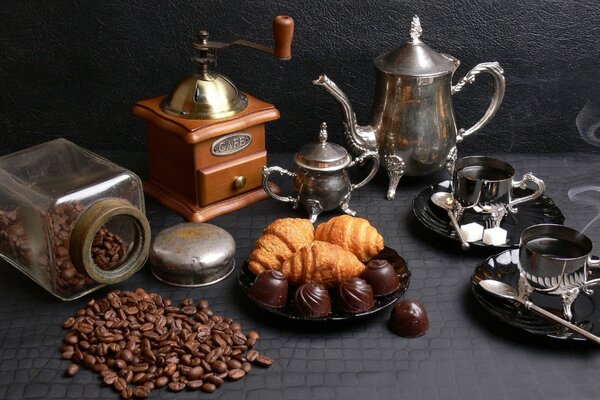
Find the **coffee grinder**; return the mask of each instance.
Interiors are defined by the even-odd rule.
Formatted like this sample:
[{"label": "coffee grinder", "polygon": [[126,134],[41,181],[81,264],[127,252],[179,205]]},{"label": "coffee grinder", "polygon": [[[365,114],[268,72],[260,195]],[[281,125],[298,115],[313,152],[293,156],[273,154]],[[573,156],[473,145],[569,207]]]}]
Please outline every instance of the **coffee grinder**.
[{"label": "coffee grinder", "polygon": [[[239,91],[228,77],[209,69],[209,64],[217,61],[217,51],[236,45],[249,47],[272,55],[279,60],[290,60],[294,23],[290,16],[276,16],[273,23],[274,49],[242,39],[227,43],[208,41],[208,32],[201,31],[192,46],[198,53],[193,59],[198,65],[197,71],[179,82],[169,95],[138,101],[132,113],[147,122],[147,130],[149,161],[149,177],[144,183],[145,192],[191,221],[201,222],[246,206],[269,197],[262,188],[262,168],[266,165],[267,155],[265,144],[265,123],[279,119],[280,114],[275,106]],[[273,183],[273,190],[280,190]]]}]

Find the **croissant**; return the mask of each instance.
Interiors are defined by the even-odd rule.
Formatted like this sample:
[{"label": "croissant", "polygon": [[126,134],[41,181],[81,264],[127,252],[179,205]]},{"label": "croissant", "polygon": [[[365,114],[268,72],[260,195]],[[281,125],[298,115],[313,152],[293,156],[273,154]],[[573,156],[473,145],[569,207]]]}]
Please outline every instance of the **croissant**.
[{"label": "croissant", "polygon": [[280,270],[291,284],[302,284],[312,282],[320,283],[330,287],[350,278],[358,276],[366,269],[365,265],[352,253],[335,244],[319,241],[315,241],[308,245],[302,248],[289,259],[284,262]]},{"label": "croissant", "polygon": [[248,267],[251,272],[257,275],[266,270],[274,269],[279,270],[283,262],[285,261],[301,248],[313,242],[314,238],[314,228],[311,222],[307,219],[293,218],[285,218],[276,220],[265,229],[262,236],[258,239],[252,252],[249,257],[249,262]]},{"label": "croissant", "polygon": [[342,215],[331,219],[325,223],[319,225],[315,233],[315,240],[318,240],[336,244],[351,252],[362,261],[367,261],[384,249],[384,240],[381,234],[365,219],[346,215]]}]

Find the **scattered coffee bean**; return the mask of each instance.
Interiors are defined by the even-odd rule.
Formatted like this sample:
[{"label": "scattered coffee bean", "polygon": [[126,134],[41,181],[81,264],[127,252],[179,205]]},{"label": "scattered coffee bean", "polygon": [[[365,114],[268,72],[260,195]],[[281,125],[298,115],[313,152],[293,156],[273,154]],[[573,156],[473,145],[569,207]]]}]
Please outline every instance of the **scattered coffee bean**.
[{"label": "scattered coffee bean", "polygon": [[241,367],[246,373],[246,374],[250,372],[252,368],[250,363],[248,362],[243,362]]},{"label": "scattered coffee bean", "polygon": [[267,367],[271,366],[273,362],[272,358],[269,357],[261,354],[256,358],[255,363],[256,364],[263,367]]},{"label": "scattered coffee bean", "polygon": [[104,376],[103,381],[106,385],[113,385],[114,383],[118,378],[117,374],[112,371],[111,372],[111,373]]},{"label": "scattered coffee bean", "polygon": [[86,367],[91,369],[95,364],[96,360],[94,356],[90,354],[86,354],[84,357],[83,362]]},{"label": "scattered coffee bean", "polygon": [[118,377],[113,383],[114,390],[121,391],[126,387],[127,387],[127,384],[126,380],[121,377]]},{"label": "scattered coffee bean", "polygon": [[241,369],[231,369],[228,374],[228,378],[235,381],[240,379],[245,376],[245,371]]},{"label": "scattered coffee bean", "polygon": [[170,390],[174,392],[178,392],[182,390],[186,387],[186,384],[185,384],[181,382],[170,382],[168,386]]},{"label": "scattered coffee bean", "polygon": [[131,399],[133,396],[133,389],[130,387],[125,387],[121,392],[121,397],[126,400]]},{"label": "scattered coffee bean", "polygon": [[99,373],[100,373],[109,369],[107,365],[108,364],[101,363],[97,363],[92,368],[94,372]]},{"label": "scattered coffee bean", "polygon": [[203,383],[203,381],[201,380],[192,380],[187,383],[187,388],[190,390],[198,390],[202,387]]},{"label": "scattered coffee bean", "polygon": [[137,386],[133,389],[132,393],[135,398],[142,399],[146,398],[149,396],[151,389],[146,386],[142,385],[141,386]]},{"label": "scattered coffee bean", "polygon": [[258,351],[257,351],[253,349],[249,351],[248,352],[246,356],[246,357],[248,361],[253,362],[256,360],[259,355]]},{"label": "scattered coffee bean", "polygon": [[165,376],[161,376],[157,378],[155,382],[154,382],[156,387],[159,388],[166,386],[169,382],[169,381],[168,377]]},{"label": "scattered coffee bean", "polygon": [[201,386],[201,390],[206,393],[213,393],[217,388],[214,384],[210,383],[205,383]]},{"label": "scattered coffee bean", "polygon": [[66,371],[66,375],[70,377],[74,376],[78,373],[80,369],[78,365],[76,364],[70,364]]},{"label": "scattered coffee bean", "polygon": [[181,307],[174,306],[171,301],[155,293],[148,293],[138,288],[135,292],[119,291],[110,292],[105,299],[92,300],[74,316],[66,320],[63,326],[68,329],[63,342],[62,357],[74,362],[67,368],[66,375],[71,376],[77,373],[80,363],[100,374],[104,383],[114,388],[124,399],[148,397],[153,389],[168,386],[169,390],[178,392],[186,388],[211,393],[223,384],[223,379],[239,380],[251,371],[250,361],[262,366],[273,364],[271,359],[249,348],[255,345],[259,337],[257,332],[242,333],[240,324],[212,313],[206,301],[201,301],[195,307],[192,299],[185,299]]},{"label": "scattered coffee bean", "polygon": [[227,365],[224,361],[220,360],[215,360],[211,365],[212,370],[216,372],[217,373],[222,373],[227,371],[228,370]]},{"label": "scattered coffee bean", "polygon": [[69,329],[74,325],[75,321],[76,320],[72,317],[69,317],[63,324],[63,328],[68,329]]}]

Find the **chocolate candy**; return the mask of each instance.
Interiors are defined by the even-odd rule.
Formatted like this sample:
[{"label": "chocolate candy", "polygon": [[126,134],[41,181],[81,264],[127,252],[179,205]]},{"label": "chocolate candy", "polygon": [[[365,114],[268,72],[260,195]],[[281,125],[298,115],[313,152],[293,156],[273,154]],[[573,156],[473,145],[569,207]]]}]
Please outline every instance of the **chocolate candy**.
[{"label": "chocolate candy", "polygon": [[374,306],[374,296],[371,286],[362,279],[356,277],[343,282],[339,285],[337,293],[338,295],[338,305],[341,310],[348,313],[354,314],[366,311],[370,309]]},{"label": "chocolate candy", "polygon": [[429,327],[428,314],[424,307],[420,302],[409,300],[403,300],[394,305],[389,323],[389,328],[397,335],[410,338],[422,336],[426,333]]},{"label": "chocolate candy", "polygon": [[400,286],[400,281],[395,269],[387,260],[371,260],[367,265],[365,270],[362,275],[362,277],[372,288],[374,296],[383,296],[395,292]]},{"label": "chocolate candy", "polygon": [[298,288],[295,294],[295,302],[298,313],[303,316],[310,317],[325,317],[331,313],[331,300],[328,292],[323,285],[316,283],[306,283]]},{"label": "chocolate candy", "polygon": [[249,295],[259,303],[269,307],[277,308],[281,308],[285,306],[288,293],[288,283],[284,276],[280,271],[272,270],[268,270],[261,273],[250,288]]}]

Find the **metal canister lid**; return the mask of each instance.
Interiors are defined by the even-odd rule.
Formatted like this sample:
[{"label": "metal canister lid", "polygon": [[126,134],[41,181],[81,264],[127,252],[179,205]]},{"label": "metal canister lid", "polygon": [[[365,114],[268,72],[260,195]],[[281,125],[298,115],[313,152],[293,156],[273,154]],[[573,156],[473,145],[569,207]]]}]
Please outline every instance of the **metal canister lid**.
[{"label": "metal canister lid", "polygon": [[296,164],[302,168],[319,171],[334,171],[342,169],[348,166],[351,162],[352,158],[344,147],[334,143],[327,142],[328,135],[327,132],[327,126],[324,121],[320,126],[319,143],[312,143],[302,146],[295,157]]},{"label": "metal canister lid", "polygon": [[224,280],[235,268],[235,241],[231,235],[223,229],[214,225],[203,223],[191,222],[174,226],[161,231],[154,240],[151,246],[149,258],[152,264],[152,271],[155,277],[164,282],[175,286],[194,287],[208,285]]}]

